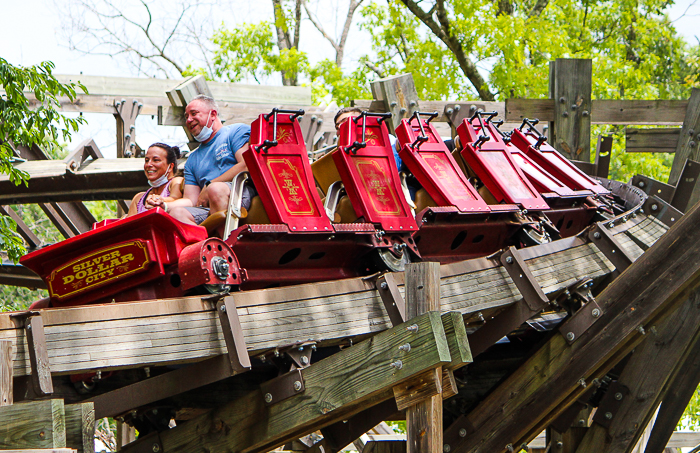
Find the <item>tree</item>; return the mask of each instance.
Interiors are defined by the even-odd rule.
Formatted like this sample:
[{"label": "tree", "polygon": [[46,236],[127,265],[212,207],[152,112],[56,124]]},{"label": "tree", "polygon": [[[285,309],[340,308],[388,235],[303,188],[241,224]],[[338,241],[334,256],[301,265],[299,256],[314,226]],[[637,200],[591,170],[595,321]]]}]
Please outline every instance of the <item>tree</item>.
[{"label": "tree", "polygon": [[[0,57],[0,83],[5,91],[0,98],[0,173],[9,174],[10,181],[17,185],[27,183],[30,175],[12,166],[15,155],[14,146],[23,145],[28,146],[35,145],[48,150],[60,148],[59,139],[69,140],[71,131],[77,131],[80,124],[86,121],[81,117],[69,119],[57,112],[60,105],[58,98],[64,96],[73,101],[76,96],[76,87],[88,92],[83,85],[74,83],[62,84],[56,80],[52,73],[54,66],[52,62],[45,62],[29,67],[13,66]],[[8,217],[0,216],[0,248],[12,260],[16,263],[25,251],[21,238],[14,231],[17,225]],[[30,107],[25,91],[33,92],[37,103],[36,107]]]}]

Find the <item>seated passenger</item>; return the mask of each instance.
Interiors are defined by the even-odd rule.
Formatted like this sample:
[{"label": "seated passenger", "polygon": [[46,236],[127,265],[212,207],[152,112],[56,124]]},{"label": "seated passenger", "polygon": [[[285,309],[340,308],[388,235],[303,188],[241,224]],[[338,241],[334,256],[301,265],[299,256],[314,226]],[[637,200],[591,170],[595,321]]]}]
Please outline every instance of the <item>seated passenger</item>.
[{"label": "seated passenger", "polygon": [[[249,125],[240,123],[223,126],[218,114],[219,108],[213,98],[203,95],[198,95],[186,107],[185,112],[186,126],[200,145],[188,158],[184,168],[185,184],[183,198],[170,205],[170,213],[176,219],[188,224],[201,224],[211,213],[227,210],[234,176],[248,169],[241,155],[247,149],[251,130]],[[251,198],[255,195],[253,189],[246,186],[243,192],[243,207],[249,209]]]},{"label": "seated passenger", "polygon": [[133,198],[126,217],[134,215],[159,206],[167,212],[168,208],[167,203],[171,203],[182,197],[181,187],[183,180],[182,176],[177,176],[177,160],[180,156],[180,149],[176,146],[172,146],[162,143],[154,143],[148,149],[145,157],[144,170],[151,188],[144,192],[139,193]]}]

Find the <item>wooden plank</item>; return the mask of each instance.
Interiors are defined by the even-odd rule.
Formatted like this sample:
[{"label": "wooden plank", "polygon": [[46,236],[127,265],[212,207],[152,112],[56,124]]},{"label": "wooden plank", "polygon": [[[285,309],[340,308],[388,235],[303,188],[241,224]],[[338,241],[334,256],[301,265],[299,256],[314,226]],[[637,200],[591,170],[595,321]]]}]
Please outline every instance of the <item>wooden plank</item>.
[{"label": "wooden plank", "polygon": [[592,72],[592,59],[557,59],[550,63],[550,98],[555,100],[554,109],[554,118],[550,125],[551,142],[556,149],[569,159],[590,162],[590,143]]},{"label": "wooden plank", "polygon": [[65,405],[65,418],[66,446],[75,450],[79,453],[95,453],[95,411],[92,402],[84,403]]},{"label": "wooden plank", "polygon": [[[700,146],[697,146],[700,142],[700,89],[693,88],[691,95],[686,111],[679,139],[677,145],[674,159],[668,181],[670,185],[676,186],[679,180],[687,159],[698,161],[700,160]],[[691,199],[691,206],[695,203]]]},{"label": "wooden plank", "polygon": [[[591,124],[649,125],[678,125],[682,124],[688,104],[688,100],[601,100],[597,99],[592,101]],[[523,118],[536,118],[542,121],[554,121],[555,99],[506,99],[505,104],[505,116],[506,122],[521,122]]]},{"label": "wooden plank", "polygon": [[371,83],[372,92],[375,100],[384,102],[384,111],[392,113],[392,118],[386,123],[390,131],[394,131],[398,126],[403,118],[408,118],[412,115],[414,111],[420,110],[418,96],[413,79],[411,74],[401,74],[377,80]]},{"label": "wooden plank", "polygon": [[39,401],[16,403],[10,406],[0,407],[0,449],[35,449],[66,448],[66,438],[63,400],[57,399]]},{"label": "wooden plank", "polygon": [[656,128],[652,129],[632,128],[628,127],[625,129],[626,145],[626,152],[643,152],[666,153],[675,153],[680,135],[681,128]]},{"label": "wooden plank", "polygon": [[[253,104],[221,103],[219,115],[224,124],[243,123],[249,124],[258,118],[260,114],[269,113],[273,108],[290,109],[297,109],[301,106],[290,104],[273,104],[269,103],[263,104]],[[162,106],[158,112],[158,125],[185,126],[184,113],[184,107]],[[311,115],[316,117],[320,121],[319,128],[319,132],[330,132],[335,133],[333,121],[336,110],[326,111],[318,107],[306,105],[302,106],[306,113],[306,116]]]},{"label": "wooden plank", "polygon": [[592,379],[600,377],[644,339],[636,329],[641,325],[647,328],[656,324],[700,285],[700,231],[696,228],[700,217],[700,210],[697,206],[684,216],[638,260],[633,263],[596,298],[603,311],[601,317],[570,346],[562,335],[554,335],[494,390],[463,419],[449,429],[470,429],[471,433],[458,445],[452,446],[452,451],[501,451],[505,444],[519,445],[535,437],[554,418],[586,390],[579,382],[590,383]]},{"label": "wooden plank", "polygon": [[[401,409],[406,408],[407,449],[408,453],[441,453],[443,444],[442,439],[442,368],[434,370],[432,376],[411,383],[410,388],[401,388],[399,392],[403,394],[415,392],[415,397],[421,399],[413,405],[409,405],[411,398],[397,398],[397,407]],[[408,320],[427,312],[441,309],[440,302],[440,264],[435,262],[426,262],[422,263],[412,263],[406,266],[405,275],[405,296],[406,315]],[[394,394],[398,394],[395,386]]]},{"label": "wooden plank", "polygon": [[5,406],[9,406],[13,404],[13,380],[12,365],[13,361],[12,352],[12,342],[8,340],[0,340],[0,407]]},{"label": "wooden plank", "polygon": [[405,453],[407,450],[407,442],[404,440],[383,440],[373,439],[366,443],[362,453]]},{"label": "wooden plank", "polygon": [[623,396],[621,405],[615,410],[609,427],[594,423],[588,430],[577,450],[578,452],[603,451],[611,453],[622,453],[630,451],[635,446],[653,415],[660,401],[662,391],[674,369],[678,367],[685,352],[691,343],[700,341],[700,291],[694,291],[680,307],[649,331],[641,345],[636,348],[616,382],[630,389],[629,395]]},{"label": "wooden plank", "polygon": [[[303,370],[305,391],[266,408],[262,394],[258,390],[172,429],[159,433],[164,452],[189,452],[206,448],[212,451],[266,451],[324,426],[346,418],[367,407],[390,398],[392,387],[420,373],[450,361],[447,343],[439,314],[431,312],[375,336],[313,364]],[[396,349],[406,343],[412,343],[411,351],[401,354],[402,366],[390,366],[397,360]],[[122,450],[128,452],[140,445],[138,441]],[[411,323],[419,326],[418,331],[406,329]]]}]

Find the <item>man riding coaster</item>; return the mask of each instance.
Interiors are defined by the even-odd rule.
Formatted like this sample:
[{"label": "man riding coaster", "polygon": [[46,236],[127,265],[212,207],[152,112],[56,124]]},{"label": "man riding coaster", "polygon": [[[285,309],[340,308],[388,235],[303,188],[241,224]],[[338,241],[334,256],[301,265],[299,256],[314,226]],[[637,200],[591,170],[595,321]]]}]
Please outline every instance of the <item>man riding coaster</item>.
[{"label": "man riding coaster", "polygon": [[[188,158],[184,168],[185,182],[183,198],[167,204],[168,212],[176,219],[189,224],[201,224],[211,213],[227,210],[233,179],[238,173],[248,170],[241,154],[249,148],[250,126],[240,123],[223,126],[219,114],[219,108],[213,98],[203,95],[199,95],[189,102],[185,110],[186,126],[200,145]],[[242,199],[242,207],[249,208],[251,200],[255,193],[253,188],[245,186]]]}]

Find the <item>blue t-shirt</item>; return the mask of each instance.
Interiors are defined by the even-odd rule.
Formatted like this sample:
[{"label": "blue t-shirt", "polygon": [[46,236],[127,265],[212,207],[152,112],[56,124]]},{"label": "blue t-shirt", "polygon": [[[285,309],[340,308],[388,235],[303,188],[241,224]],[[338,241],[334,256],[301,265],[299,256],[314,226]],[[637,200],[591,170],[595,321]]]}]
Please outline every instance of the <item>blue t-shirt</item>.
[{"label": "blue t-shirt", "polygon": [[390,142],[392,146],[393,155],[399,172],[402,171],[402,161],[399,156],[397,148],[397,139],[394,135],[390,134],[389,135]]},{"label": "blue t-shirt", "polygon": [[239,123],[222,127],[209,142],[201,144],[188,158],[184,166],[185,185],[196,185],[203,189],[206,182],[211,181],[226,172],[237,163],[235,153],[249,141],[251,129],[249,125]]}]

